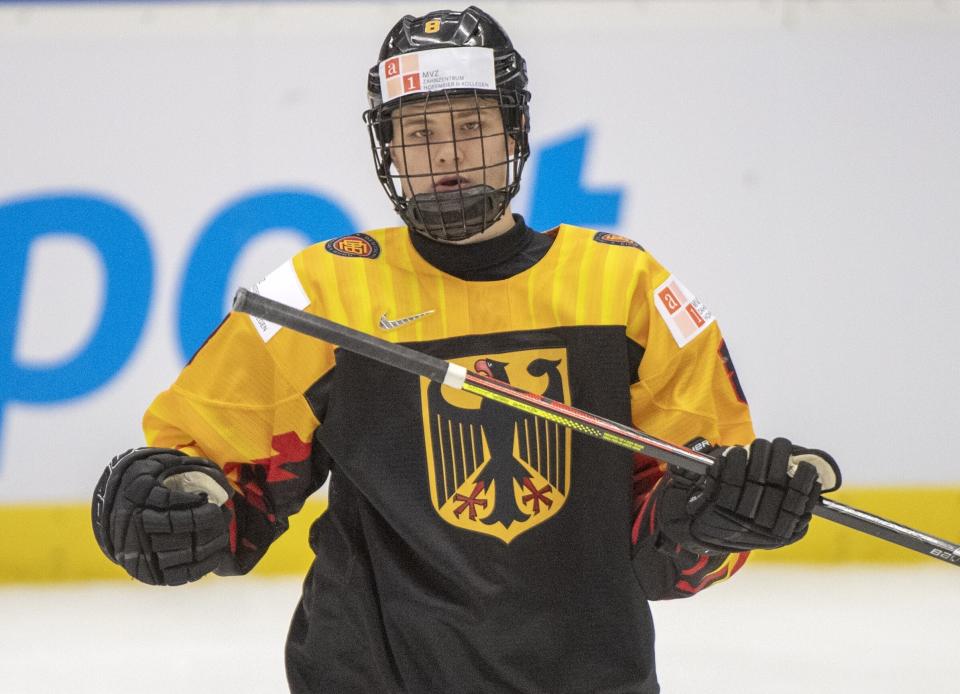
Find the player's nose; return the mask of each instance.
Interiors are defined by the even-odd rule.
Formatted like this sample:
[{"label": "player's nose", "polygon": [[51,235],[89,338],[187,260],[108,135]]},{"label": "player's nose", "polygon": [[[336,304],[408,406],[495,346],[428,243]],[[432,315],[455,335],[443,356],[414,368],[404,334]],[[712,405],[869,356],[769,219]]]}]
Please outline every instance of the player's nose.
[{"label": "player's nose", "polygon": [[432,149],[433,157],[435,164],[458,164],[462,163],[464,156],[463,148],[461,142],[457,141],[451,136],[435,144]]}]

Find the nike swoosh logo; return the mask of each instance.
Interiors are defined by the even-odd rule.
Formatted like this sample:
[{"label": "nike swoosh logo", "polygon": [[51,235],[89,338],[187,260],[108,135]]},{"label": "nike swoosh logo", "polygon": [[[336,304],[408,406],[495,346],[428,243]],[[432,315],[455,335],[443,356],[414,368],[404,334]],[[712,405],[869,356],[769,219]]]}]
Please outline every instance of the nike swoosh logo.
[{"label": "nike swoosh logo", "polygon": [[431,310],[394,320],[387,319],[387,313],[384,313],[380,318],[379,323],[379,327],[384,330],[392,330],[403,326],[430,315],[436,311],[431,309]]}]

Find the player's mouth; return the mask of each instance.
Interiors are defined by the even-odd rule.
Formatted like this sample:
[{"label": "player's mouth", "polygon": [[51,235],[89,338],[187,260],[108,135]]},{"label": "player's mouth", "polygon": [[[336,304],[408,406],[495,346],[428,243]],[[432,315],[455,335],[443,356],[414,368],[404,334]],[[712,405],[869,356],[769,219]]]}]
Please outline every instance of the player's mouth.
[{"label": "player's mouth", "polygon": [[471,183],[464,177],[456,175],[452,175],[441,178],[435,182],[434,187],[436,193],[453,191],[464,188],[470,187]]}]

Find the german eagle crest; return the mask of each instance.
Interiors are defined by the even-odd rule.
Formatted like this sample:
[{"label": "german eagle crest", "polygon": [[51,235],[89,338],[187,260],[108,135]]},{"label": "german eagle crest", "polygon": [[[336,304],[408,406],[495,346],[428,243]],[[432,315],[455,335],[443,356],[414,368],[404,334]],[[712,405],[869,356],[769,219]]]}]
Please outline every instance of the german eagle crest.
[{"label": "german eagle crest", "polygon": [[[522,533],[556,515],[562,507],[570,489],[570,431],[554,423],[487,399],[434,383],[423,378],[421,385],[424,430],[431,497],[434,508],[446,522],[461,528],[494,536],[507,543]],[[553,348],[468,357],[452,360],[476,372],[501,380],[560,402],[570,404],[565,349]]]}]

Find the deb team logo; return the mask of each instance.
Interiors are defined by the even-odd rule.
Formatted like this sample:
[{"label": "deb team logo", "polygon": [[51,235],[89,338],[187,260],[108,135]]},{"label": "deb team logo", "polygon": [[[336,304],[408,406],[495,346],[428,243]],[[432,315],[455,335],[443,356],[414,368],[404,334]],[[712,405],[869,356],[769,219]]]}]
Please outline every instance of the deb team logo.
[{"label": "deb team logo", "polygon": [[[571,483],[571,430],[476,395],[445,387],[421,377],[422,412],[432,506],[443,520],[456,527],[493,536],[506,543],[558,514],[568,496]],[[562,348],[520,351],[451,360],[467,368],[570,405],[566,350]]]},{"label": "deb team logo", "polygon": [[606,232],[597,232],[592,239],[597,242],[612,245],[635,248],[640,250],[644,250],[640,244],[629,238],[617,234]]},{"label": "deb team logo", "polygon": [[369,235],[362,233],[357,233],[330,240],[326,243],[325,248],[330,253],[343,257],[359,257],[373,259],[377,258],[380,253],[380,248],[378,243]]}]

